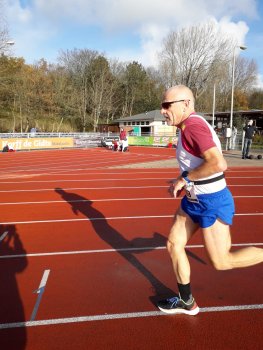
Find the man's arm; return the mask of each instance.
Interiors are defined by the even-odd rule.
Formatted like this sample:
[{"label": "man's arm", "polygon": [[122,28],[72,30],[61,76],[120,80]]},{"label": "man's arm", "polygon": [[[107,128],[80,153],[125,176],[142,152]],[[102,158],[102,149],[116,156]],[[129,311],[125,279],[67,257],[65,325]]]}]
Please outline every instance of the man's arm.
[{"label": "man's arm", "polygon": [[224,172],[227,168],[227,164],[223,156],[217,147],[212,147],[204,152],[202,155],[204,162],[198,167],[194,169],[189,172],[188,177],[191,180],[199,180],[197,179],[208,177],[219,172]]},{"label": "man's arm", "polygon": [[[204,160],[204,161],[200,166],[190,171],[187,176],[189,180],[195,181],[200,179],[205,178],[217,173],[225,171],[227,168],[227,164],[223,156],[217,147],[213,147],[205,151],[202,155]],[[172,191],[175,198],[177,195],[185,185],[186,183],[182,176],[179,176],[173,183],[173,187]]]}]

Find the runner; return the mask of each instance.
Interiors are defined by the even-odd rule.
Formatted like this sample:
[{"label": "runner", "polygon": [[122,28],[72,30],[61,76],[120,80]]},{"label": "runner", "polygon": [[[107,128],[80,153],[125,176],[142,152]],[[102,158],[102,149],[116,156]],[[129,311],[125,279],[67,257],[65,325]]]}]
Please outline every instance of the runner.
[{"label": "runner", "polygon": [[255,247],[249,247],[231,252],[231,238],[229,226],[232,222],[234,214],[234,201],[225,181],[224,174],[227,164],[222,154],[220,142],[213,128],[199,115],[195,113],[193,92],[184,85],[178,85],[167,90],[164,95],[161,112],[166,119],[168,125],[175,125],[180,129],[176,153],[176,157],[179,164],[181,175],[173,181],[170,189],[173,196],[177,197],[179,192],[184,188],[186,193],[175,215],[175,219],[168,238],[167,247],[172,260],[173,267],[178,285],[179,295],[158,302],[159,309],[167,313],[183,313],[195,316],[200,310],[192,294],[190,282],[190,266],[185,249],[187,243],[200,226],[202,231],[204,243],[208,256],[213,266],[218,270],[225,270],[250,266],[263,262],[263,249]]}]

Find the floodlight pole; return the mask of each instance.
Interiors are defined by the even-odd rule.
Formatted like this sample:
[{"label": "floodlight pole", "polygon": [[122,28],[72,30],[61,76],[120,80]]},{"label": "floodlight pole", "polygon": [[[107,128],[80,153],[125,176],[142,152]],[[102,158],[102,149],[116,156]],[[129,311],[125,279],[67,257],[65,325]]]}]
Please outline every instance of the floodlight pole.
[{"label": "floodlight pole", "polygon": [[9,41],[3,41],[1,44],[1,49],[0,51],[2,55],[4,54],[5,50],[9,49],[7,47],[7,46],[11,46],[15,44],[15,42],[11,40],[7,40]]},{"label": "floodlight pole", "polygon": [[[232,70],[232,83],[231,100],[230,118],[230,126],[229,126],[232,133],[233,121],[233,114],[234,96],[234,92],[235,74],[235,58],[236,48],[238,48],[242,50],[246,50],[248,48],[244,46],[235,46],[233,52]],[[231,138],[230,136],[230,138],[230,149],[232,145]]]},{"label": "floodlight pole", "polygon": [[214,82],[213,97],[213,106],[212,121],[212,126],[214,130],[215,124],[215,99],[216,89],[216,85]]}]

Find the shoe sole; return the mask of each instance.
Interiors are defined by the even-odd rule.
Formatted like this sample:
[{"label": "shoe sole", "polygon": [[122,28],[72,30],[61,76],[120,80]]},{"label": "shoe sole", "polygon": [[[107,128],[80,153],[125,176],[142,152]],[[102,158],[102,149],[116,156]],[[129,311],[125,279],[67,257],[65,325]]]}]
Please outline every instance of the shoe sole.
[{"label": "shoe sole", "polygon": [[198,306],[197,306],[193,309],[192,310],[178,309],[164,309],[158,306],[159,309],[163,312],[169,314],[184,314],[191,315],[193,316],[198,314],[200,310]]}]

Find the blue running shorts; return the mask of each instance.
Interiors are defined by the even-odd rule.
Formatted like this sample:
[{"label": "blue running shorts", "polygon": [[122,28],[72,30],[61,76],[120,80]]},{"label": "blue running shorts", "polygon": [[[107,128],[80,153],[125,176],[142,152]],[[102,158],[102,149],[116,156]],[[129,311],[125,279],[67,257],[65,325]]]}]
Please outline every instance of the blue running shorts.
[{"label": "blue running shorts", "polygon": [[197,195],[199,203],[190,202],[185,195],[181,202],[181,206],[184,211],[189,215],[194,222],[199,224],[201,228],[205,228],[209,227],[214,224],[217,219],[219,219],[225,223],[231,226],[235,210],[234,201],[231,193],[227,187],[222,190],[214,193]]}]

